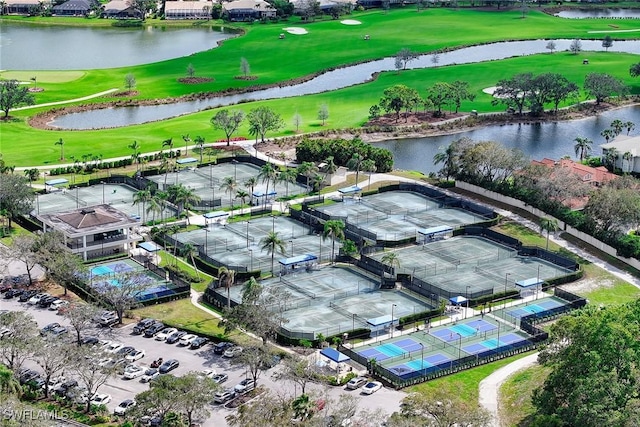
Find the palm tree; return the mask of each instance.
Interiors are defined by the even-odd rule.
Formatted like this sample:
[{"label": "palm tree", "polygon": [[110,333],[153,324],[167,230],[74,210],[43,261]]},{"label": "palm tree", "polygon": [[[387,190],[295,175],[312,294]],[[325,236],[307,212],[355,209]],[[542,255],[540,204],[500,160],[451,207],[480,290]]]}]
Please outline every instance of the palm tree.
[{"label": "palm tree", "polygon": [[187,156],[188,152],[188,143],[191,142],[191,137],[190,139],[189,134],[185,134],[187,135],[182,135],[182,139],[184,140],[185,144],[185,157]]},{"label": "palm tree", "polygon": [[614,135],[617,136],[621,134],[623,129],[624,129],[624,124],[621,120],[617,119],[615,119],[610,125],[610,126],[614,132]]},{"label": "palm tree", "polygon": [[611,149],[607,150],[606,150],[604,158],[605,165],[608,166],[611,171],[615,171],[615,165],[618,157],[618,153],[616,150]]},{"label": "palm tree", "polygon": [[143,218],[142,222],[145,223],[145,219],[144,215],[146,214],[146,208],[145,210],[146,203],[152,199],[152,195],[150,191],[146,189],[144,190],[140,190],[133,194],[133,201],[132,205],[134,206],[141,203],[143,207]]},{"label": "palm tree", "polygon": [[615,132],[611,129],[606,129],[601,132],[601,136],[605,138],[606,142],[607,143],[608,143],[610,139],[615,137]]},{"label": "palm tree", "polygon": [[328,178],[329,176],[334,174],[338,169],[338,165],[335,162],[334,156],[328,156],[324,161],[325,164],[324,169],[324,179]]},{"label": "palm tree", "polygon": [[319,193],[321,189],[324,182],[324,178],[322,174],[316,173],[313,177],[311,181],[311,186],[314,192],[318,192]]},{"label": "palm tree", "polygon": [[[381,257],[381,262],[384,266],[388,266],[392,271],[395,276],[395,268],[400,268],[400,260],[398,254],[395,252],[387,252]],[[384,280],[385,270],[383,267],[381,274],[381,285],[384,285]]]},{"label": "palm tree", "polygon": [[299,165],[297,169],[297,173],[306,177],[306,182],[307,190],[310,191],[310,178],[318,172],[317,166],[312,162],[304,162]]},{"label": "palm tree", "polygon": [[547,233],[546,238],[546,250],[548,250],[549,244],[549,236],[550,232],[554,232],[559,229],[558,222],[555,218],[541,217],[540,222],[541,233],[546,230]]},{"label": "palm tree", "polygon": [[288,185],[291,183],[295,183],[297,175],[297,173],[295,169],[285,167],[280,170],[280,172],[278,176],[279,181],[285,184],[286,194],[285,198],[289,196],[288,189]]},{"label": "palm tree", "polygon": [[359,173],[362,167],[362,163],[363,163],[365,159],[362,155],[358,153],[354,153],[350,160],[347,163],[347,168],[356,171],[356,176],[355,183],[356,187],[358,185],[358,181]]},{"label": "palm tree", "polygon": [[241,205],[244,206],[246,202],[246,199],[250,197],[248,192],[244,190],[240,189],[236,192],[235,198],[241,200]]},{"label": "palm tree", "polygon": [[368,190],[370,190],[371,184],[371,178],[372,174],[376,172],[377,168],[375,161],[371,159],[368,159],[363,162],[362,167],[363,171],[368,173]]},{"label": "palm tree", "polygon": [[[631,152],[627,151],[622,156],[623,162],[623,172],[629,173],[631,171],[632,167],[632,163],[633,155]],[[625,164],[626,166],[625,168],[624,166]]]},{"label": "palm tree", "polygon": [[139,144],[135,139],[133,143],[128,145],[128,149],[129,148],[133,151],[131,155],[132,160],[136,163],[137,167],[136,171],[137,170],[139,169],[140,153],[140,146]]},{"label": "palm tree", "polygon": [[628,121],[624,123],[624,126],[627,130],[627,134],[628,136],[630,132],[635,129],[635,125],[633,122],[629,121]]},{"label": "palm tree", "polygon": [[64,160],[64,142],[62,138],[58,138],[60,139],[53,144],[56,145],[60,145],[60,160]]},{"label": "palm tree", "polygon": [[317,405],[316,402],[312,401],[307,394],[302,394],[291,402],[294,418],[304,422],[310,419],[313,415]]},{"label": "palm tree", "polygon": [[457,156],[455,144],[451,144],[448,146],[439,148],[440,151],[434,155],[433,160],[434,165],[443,164],[442,168],[439,172],[440,176],[444,175],[446,180],[448,181],[450,177],[455,176],[458,169],[457,164],[458,154]]},{"label": "palm tree", "polygon": [[276,252],[277,252],[284,256],[286,253],[286,244],[284,240],[280,237],[278,232],[270,231],[265,237],[260,240],[261,250],[266,250],[267,254],[271,254],[271,273],[274,277],[274,257]]},{"label": "palm tree", "polygon": [[31,187],[32,186],[32,182],[38,179],[40,175],[40,173],[39,169],[35,168],[25,169],[24,172],[25,175],[28,179]]},{"label": "palm tree", "polygon": [[345,236],[344,233],[345,225],[342,220],[327,220],[324,225],[322,237],[324,240],[331,236],[332,242],[332,247],[331,258],[335,263],[335,240],[338,239],[342,240]]},{"label": "palm tree", "polygon": [[226,287],[227,295],[227,309],[230,309],[230,289],[233,285],[235,283],[236,271],[223,266],[219,268],[218,273],[218,278],[220,286]]},{"label": "palm tree", "polygon": [[[167,192],[169,196],[169,200],[176,204],[179,210],[180,215],[184,209],[188,211],[193,204],[200,202],[201,198],[196,194],[194,189],[188,188],[181,184],[179,184],[170,186]],[[189,217],[187,211],[187,222],[189,225]]]},{"label": "palm tree", "polygon": [[165,227],[166,232],[164,232],[168,235],[173,235],[173,255],[175,261],[176,256],[178,243],[177,240],[177,235],[181,228],[178,224],[172,224]]},{"label": "palm tree", "polygon": [[250,203],[253,207],[253,195],[255,187],[258,183],[258,181],[257,177],[250,177],[245,181],[244,186],[250,190]]},{"label": "palm tree", "polygon": [[151,213],[153,214],[152,219],[152,223],[155,224],[156,214],[158,213],[162,214],[163,208],[158,197],[157,198],[157,193],[153,195],[147,202],[146,210],[145,210],[147,217]]},{"label": "palm tree", "polygon": [[199,282],[200,280],[199,272],[197,266],[195,262],[195,257],[199,254],[196,246],[190,243],[185,243],[181,251],[182,256],[186,258],[190,258],[192,264],[196,273],[198,280]]},{"label": "palm tree", "polygon": [[262,179],[262,182],[266,184],[264,199],[264,206],[266,207],[269,191],[268,192],[269,186],[269,182],[274,180],[274,184],[277,177],[277,171],[272,164],[269,162],[262,166],[260,173],[258,175],[258,179]]},{"label": "palm tree", "polygon": [[200,164],[202,164],[203,160],[205,138],[201,136],[196,136],[194,140],[198,148],[200,157]]},{"label": "palm tree", "polygon": [[225,193],[229,193],[230,200],[231,214],[231,218],[233,215],[233,205],[232,198],[236,191],[238,186],[238,184],[235,178],[233,177],[225,177],[223,180],[221,186],[220,184],[220,189],[224,189]]},{"label": "palm tree", "polygon": [[5,366],[0,363],[0,391],[4,396],[15,395],[20,396],[22,393],[22,389],[19,381],[15,376],[12,370]]},{"label": "palm tree", "polygon": [[587,157],[591,151],[592,147],[593,141],[588,138],[584,137],[577,137],[573,140],[577,143],[574,146],[574,150],[577,157],[579,153],[579,158],[581,162]]}]

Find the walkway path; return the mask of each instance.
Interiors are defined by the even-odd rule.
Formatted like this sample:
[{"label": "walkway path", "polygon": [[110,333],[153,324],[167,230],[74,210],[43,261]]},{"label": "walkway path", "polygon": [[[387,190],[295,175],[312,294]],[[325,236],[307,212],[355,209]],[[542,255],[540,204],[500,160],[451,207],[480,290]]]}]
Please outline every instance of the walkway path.
[{"label": "walkway path", "polygon": [[54,102],[33,105],[21,107],[13,109],[13,111],[24,110],[51,106],[60,105],[77,102],[99,97],[104,95],[118,91],[120,89],[114,88],[101,92],[83,97],[73,99]]}]

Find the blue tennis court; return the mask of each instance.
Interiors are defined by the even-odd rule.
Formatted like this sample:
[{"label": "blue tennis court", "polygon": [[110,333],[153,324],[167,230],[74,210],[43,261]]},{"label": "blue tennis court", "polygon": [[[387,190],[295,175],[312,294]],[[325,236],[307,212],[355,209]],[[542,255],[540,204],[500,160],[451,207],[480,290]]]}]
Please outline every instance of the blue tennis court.
[{"label": "blue tennis court", "polygon": [[519,318],[533,314],[537,314],[543,312],[564,306],[561,302],[551,299],[542,301],[533,304],[522,306],[506,311],[507,314],[515,318]]},{"label": "blue tennis court", "polygon": [[92,267],[90,271],[91,275],[96,276],[100,276],[104,275],[113,274],[124,273],[142,269],[144,268],[141,265],[138,269],[137,266],[131,264],[123,261],[110,262],[112,263],[103,264]]},{"label": "blue tennis court", "polygon": [[510,347],[508,346],[516,347],[527,342],[527,339],[519,335],[512,333],[501,336],[499,340],[495,338],[483,341],[479,343],[470,344],[461,348],[467,353],[475,355],[497,350],[502,347]]},{"label": "blue tennis court", "polygon": [[425,349],[427,346],[419,343],[412,339],[407,338],[391,343],[387,343],[375,346],[358,352],[359,354],[368,359],[375,359],[379,362],[393,357],[402,356],[408,353]]},{"label": "blue tennis court", "polygon": [[451,358],[441,353],[437,353],[428,356],[421,360],[419,358],[400,364],[390,367],[389,370],[401,376],[427,369],[443,365],[444,364],[450,364],[452,360]]},{"label": "blue tennis court", "polygon": [[492,331],[497,329],[497,326],[489,322],[482,319],[478,319],[450,326],[430,332],[430,335],[434,336],[443,341],[448,342],[458,341],[461,338],[465,338],[477,335],[481,333]]}]

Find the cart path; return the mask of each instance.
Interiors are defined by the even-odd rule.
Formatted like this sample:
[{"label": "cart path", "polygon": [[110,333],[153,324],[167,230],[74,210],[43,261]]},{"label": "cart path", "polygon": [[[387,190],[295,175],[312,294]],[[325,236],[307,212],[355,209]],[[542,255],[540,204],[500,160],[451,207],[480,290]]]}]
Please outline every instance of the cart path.
[{"label": "cart path", "polygon": [[118,91],[120,89],[114,88],[104,91],[83,97],[69,100],[59,101],[47,103],[33,105],[16,108],[11,111],[24,110],[51,106],[60,105],[77,102],[99,97],[104,95]]}]

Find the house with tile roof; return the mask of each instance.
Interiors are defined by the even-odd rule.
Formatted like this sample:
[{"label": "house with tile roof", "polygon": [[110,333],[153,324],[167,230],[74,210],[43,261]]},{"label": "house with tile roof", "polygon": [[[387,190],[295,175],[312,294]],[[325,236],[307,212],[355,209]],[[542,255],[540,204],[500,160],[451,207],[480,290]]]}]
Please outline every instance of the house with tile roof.
[{"label": "house with tile roof", "polygon": [[556,160],[545,158],[540,161],[532,160],[531,165],[542,165],[550,168],[557,167],[569,168],[571,172],[579,176],[583,182],[596,186],[600,186],[603,184],[616,178],[618,176],[608,171],[604,166],[597,167],[593,167],[576,162],[570,159],[564,159]]},{"label": "house with tile roof", "polygon": [[42,223],[44,233],[52,230],[61,232],[64,237],[64,243],[70,251],[82,257],[84,261],[96,258],[108,256],[117,253],[125,253],[134,248],[136,243],[144,239],[135,231],[142,225],[139,217],[131,217],[107,204],[103,204],[64,212],[36,215],[36,219]]}]

